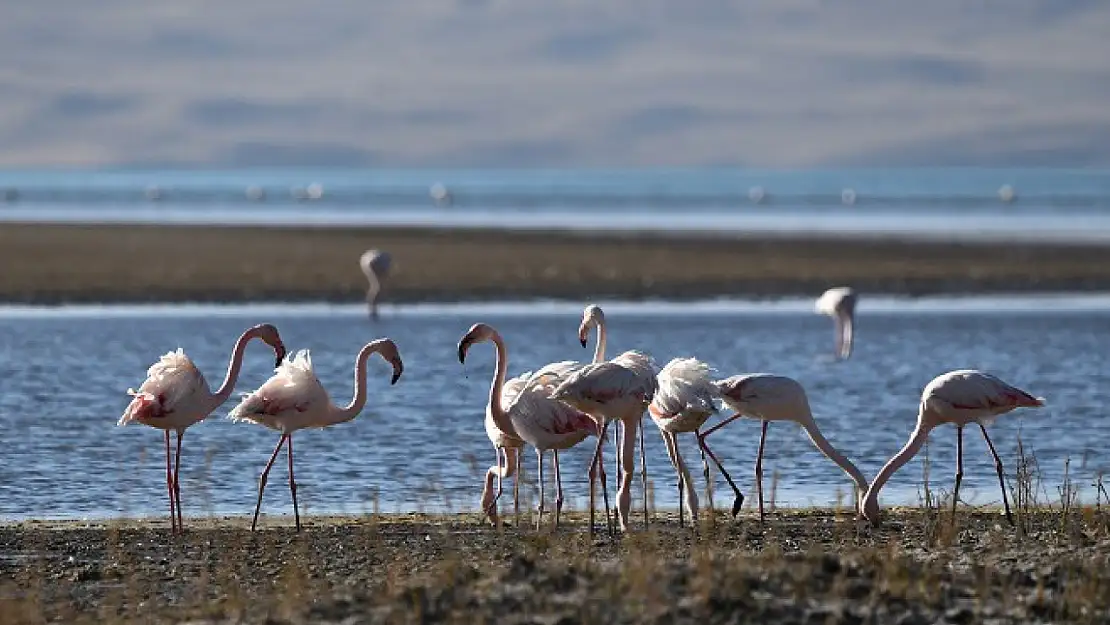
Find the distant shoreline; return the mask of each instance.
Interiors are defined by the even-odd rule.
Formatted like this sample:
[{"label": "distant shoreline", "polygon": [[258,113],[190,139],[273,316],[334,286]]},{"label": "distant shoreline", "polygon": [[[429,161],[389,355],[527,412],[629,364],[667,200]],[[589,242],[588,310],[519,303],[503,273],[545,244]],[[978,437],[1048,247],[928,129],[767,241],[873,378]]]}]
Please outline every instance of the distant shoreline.
[{"label": "distant shoreline", "polygon": [[604,298],[632,300],[655,298],[682,300],[727,296],[750,298],[815,295],[827,287],[846,283],[866,292],[896,295],[1110,291],[1110,245],[1041,243],[945,243],[859,236],[699,236],[688,233],[596,233],[414,228],[341,228],[228,226],[96,225],[1,223],[0,232],[0,304],[125,303],[360,302],[366,285],[357,265],[357,256],[370,247],[390,250],[396,261],[395,273],[383,301],[410,302]]}]

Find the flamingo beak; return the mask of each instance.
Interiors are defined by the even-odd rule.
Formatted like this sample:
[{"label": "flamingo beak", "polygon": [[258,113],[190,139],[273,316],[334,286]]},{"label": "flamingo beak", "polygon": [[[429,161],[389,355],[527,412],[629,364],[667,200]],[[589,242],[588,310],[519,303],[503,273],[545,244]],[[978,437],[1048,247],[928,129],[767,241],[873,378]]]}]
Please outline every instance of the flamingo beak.
[{"label": "flamingo beak", "polygon": [[286,347],[280,342],[275,349],[275,368],[279,367],[284,359],[287,353]]},{"label": "flamingo beak", "polygon": [[471,341],[465,339],[459,343],[458,348],[458,358],[460,363],[465,363],[465,357],[469,347]]},{"label": "flamingo beak", "polygon": [[394,372],[391,379],[391,385],[396,384],[402,374],[404,369],[402,361],[398,358],[394,363]]}]

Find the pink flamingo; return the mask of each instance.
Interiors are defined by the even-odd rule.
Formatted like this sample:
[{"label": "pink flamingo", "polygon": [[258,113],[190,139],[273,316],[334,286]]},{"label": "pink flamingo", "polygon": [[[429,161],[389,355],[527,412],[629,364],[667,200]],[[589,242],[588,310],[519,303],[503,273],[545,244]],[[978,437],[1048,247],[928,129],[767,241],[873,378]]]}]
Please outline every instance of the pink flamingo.
[{"label": "pink flamingo", "polygon": [[[248,329],[236,341],[224,381],[215,393],[211,391],[204,377],[189,357],[180,348],[164,355],[148,369],[148,376],[138,390],[130,389],[126,392],[133,397],[117,424],[123,426],[133,421],[164,430],[165,435],[167,488],[170,502],[171,532],[183,531],[182,510],[178,477],[183,433],[187,428],[204,419],[229,398],[238,379],[246,346],[251,339],[259,338],[274,349],[277,365],[284,358],[286,351],[276,327],[269,324],[261,324]],[[176,431],[176,453],[171,465],[170,430]]]},{"label": "pink flamingo", "polygon": [[378,320],[378,300],[382,292],[384,284],[390,275],[393,263],[391,255],[387,252],[374,249],[365,251],[360,257],[359,265],[367,280],[368,284],[366,299],[371,319]]},{"label": "pink flamingo", "polygon": [[832,317],[835,322],[836,346],[836,354],[839,359],[848,359],[852,352],[854,329],[854,318],[858,297],[853,288],[841,286],[828,289],[816,300],[815,309],[817,313]]},{"label": "pink flamingo", "polygon": [[227,415],[234,421],[248,421],[281,432],[281,438],[260,477],[257,503],[252,522],[252,532],[256,527],[264,491],[270,471],[283,445],[287,443],[290,488],[294,509],[296,529],[301,530],[294,475],[292,433],[303,428],[321,428],[353,420],[362,410],[367,400],[367,377],[366,366],[370,355],[377,353],[394,368],[390,384],[395,384],[403,372],[403,364],[394,341],[388,339],[378,339],[365,345],[355,358],[355,393],[350,403],[343,408],[333,404],[314,372],[308,350],[302,350],[276,368],[274,375],[255,391],[245,395],[239,405]]},{"label": "pink flamingo", "polygon": [[985,428],[998,416],[1019,408],[1035,408],[1044,406],[1045,401],[1007,383],[994,376],[978,370],[956,370],[938,376],[924,388],[919,407],[917,426],[905,446],[883,466],[867,490],[861,507],[864,515],[872,524],[879,525],[878,493],[896,471],[913,457],[925,443],[932,429],[944,423],[955,424],[957,434],[957,463],[952,509],[955,514],[963,471],[963,427],[974,422],[979,426],[994,459],[1007,519],[1013,525],[1007,497],[1002,462]]},{"label": "pink flamingo", "polygon": [[[718,392],[710,377],[712,369],[706,364],[694,358],[677,358],[670,361],[661,371],[657,377],[659,388],[648,408],[648,413],[659,429],[667,449],[668,455],[678,475],[679,511],[679,525],[683,525],[683,501],[685,492],[685,502],[693,523],[696,528],[698,510],[698,499],[688,470],[681,456],[677,439],[679,433],[692,432],[700,438],[700,429],[707,419],[718,411],[714,402],[718,396]],[[701,453],[705,475],[709,477],[704,448]]]},{"label": "pink flamingo", "polygon": [[[589,364],[573,372],[552,391],[551,396],[589,415],[602,424],[597,446],[591,465],[593,469],[601,463],[601,450],[610,420],[622,422],[620,460],[621,464],[620,483],[618,490],[618,518],[622,531],[628,531],[631,500],[631,483],[637,431],[646,409],[658,387],[651,357],[639,352],[628,351],[609,361]],[[593,532],[595,496],[591,474],[590,505],[590,527]],[[646,467],[643,471],[646,486]]]},{"label": "pink flamingo", "polygon": [[820,431],[812,414],[807,396],[801,384],[789,377],[759,373],[733,376],[715,383],[725,404],[737,412],[701,435],[702,447],[718,467],[736,494],[736,499],[732,512],[734,516],[738,513],[743,500],[743,496],[719,461],[704,442],[705,438],[722,427],[741,417],[755,418],[763,422],[755,467],[756,484],[759,502],[760,521],[764,521],[764,504],[762,484],[762,462],[768,425],[770,421],[794,421],[804,429],[816,448],[838,465],[855,483],[857,490],[856,506],[858,511],[859,495],[867,490],[867,480],[854,464],[836,450]]},{"label": "pink flamingo", "polygon": [[[507,349],[501,335],[489,324],[479,323],[471,327],[458,344],[458,358],[462,364],[471,345],[483,342],[493,342],[496,351],[495,369],[486,410],[487,433],[491,423],[498,433],[511,435],[532,445],[537,451],[539,490],[537,530],[541,524],[544,511],[544,489],[543,456],[548,449],[554,452],[553,465],[557,490],[555,522],[557,528],[564,499],[558,457],[558,452],[572,447],[599,430],[591,417],[546,396],[554,389],[549,384],[536,381],[530,371],[514,379],[512,389],[507,389],[505,380],[508,363]],[[496,524],[496,501],[501,491],[499,479],[497,496],[490,497],[493,475],[491,470],[487,474],[482,501],[483,508]]]}]

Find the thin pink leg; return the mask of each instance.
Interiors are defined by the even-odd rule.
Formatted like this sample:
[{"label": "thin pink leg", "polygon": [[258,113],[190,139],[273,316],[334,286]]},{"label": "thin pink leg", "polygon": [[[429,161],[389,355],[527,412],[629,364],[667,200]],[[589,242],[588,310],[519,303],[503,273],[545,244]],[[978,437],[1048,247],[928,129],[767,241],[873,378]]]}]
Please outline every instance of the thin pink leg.
[{"label": "thin pink leg", "polygon": [[171,528],[171,533],[176,533],[177,529],[176,510],[174,492],[174,482],[171,461],[170,436],[169,430],[164,430],[165,438],[166,478],[167,490],[169,499]]},{"label": "thin pink leg", "polygon": [[764,501],[762,483],[763,474],[762,463],[764,452],[765,442],[768,426],[768,421],[763,420],[761,427],[761,434],[757,454],[757,458],[755,466],[756,483],[758,496],[760,520],[762,524],[764,520]]},{"label": "thin pink leg", "polygon": [[642,421],[639,424],[639,442],[641,461],[641,470],[643,497],[643,508],[645,525],[645,529],[648,529],[650,522],[650,518],[648,502],[648,486],[646,462],[646,450],[644,438],[644,429]]},{"label": "thin pink leg", "polygon": [[606,481],[601,464],[601,459],[605,436],[609,423],[607,420],[602,426],[599,434],[598,441],[590,467],[589,475],[590,481],[590,534],[594,533],[595,515],[595,503],[596,499],[595,488],[595,479],[600,477],[601,479],[603,498],[605,507],[607,528],[608,533],[612,536],[613,530],[609,510]]},{"label": "thin pink leg", "polygon": [[183,532],[183,522],[182,517],[183,513],[183,509],[180,498],[180,489],[179,472],[182,443],[183,429],[177,432],[177,443],[174,464],[174,477],[173,481],[174,491],[174,496],[176,500],[176,509],[178,521],[177,523],[179,531]]},{"label": "thin pink leg", "polygon": [[287,447],[289,478],[289,483],[295,516],[295,526],[297,531],[301,531],[301,524],[299,518],[299,512],[297,498],[297,488],[294,475],[293,445],[291,435],[287,435]]},{"label": "thin pink leg", "polygon": [[555,504],[555,528],[557,529],[559,525],[561,511],[564,501],[559,460],[559,450],[555,449],[553,461],[557,492]]},{"label": "thin pink leg", "polygon": [[263,492],[268,479],[268,475],[283,445],[289,436],[283,433],[273,453],[260,477],[258,497],[251,529],[255,530],[260,511],[260,507],[262,502]]}]

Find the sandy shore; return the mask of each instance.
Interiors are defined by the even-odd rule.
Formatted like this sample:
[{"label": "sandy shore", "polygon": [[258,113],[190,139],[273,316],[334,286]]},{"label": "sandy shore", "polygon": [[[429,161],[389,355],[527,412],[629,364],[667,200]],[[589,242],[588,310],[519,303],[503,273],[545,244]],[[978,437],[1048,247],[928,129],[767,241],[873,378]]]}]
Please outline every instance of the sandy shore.
[{"label": "sandy shore", "polygon": [[3,622],[143,622],[356,623],[372,622],[543,623],[833,623],[1110,622],[1110,512],[1102,509],[1018,513],[1018,526],[1012,529],[996,511],[961,512],[955,521],[919,510],[890,511],[881,528],[858,527],[851,513],[816,510],[774,512],[764,525],[749,517],[733,520],[720,516],[696,533],[676,525],[673,515],[623,538],[589,535],[578,516],[555,533],[524,527],[493,530],[473,515],[395,515],[312,519],[299,535],[283,519],[251,534],[244,518],[189,520],[185,536],[172,537],[163,522],[25,522],[0,526],[0,612]]},{"label": "sandy shore", "polygon": [[1110,290],[1110,246],[1084,246],[988,243],[956,244],[852,239],[724,238],[631,234],[619,236],[559,233],[432,230],[394,228],[332,229],[237,227],[103,226],[0,224],[0,301],[22,303],[180,301],[302,300],[361,301],[365,287],[356,259],[368,247],[391,250],[398,262],[387,297],[393,301],[547,297],[582,299],[592,297],[673,297],[810,295],[836,284],[851,284],[864,291],[903,294],[996,291]]}]

